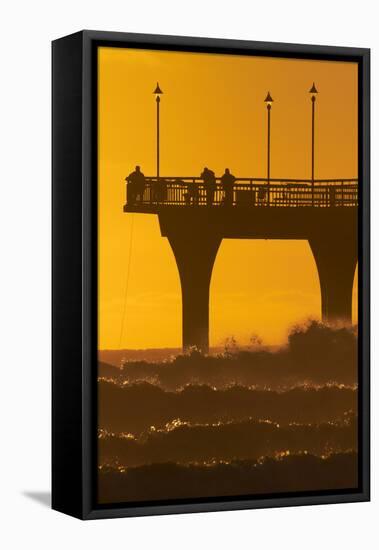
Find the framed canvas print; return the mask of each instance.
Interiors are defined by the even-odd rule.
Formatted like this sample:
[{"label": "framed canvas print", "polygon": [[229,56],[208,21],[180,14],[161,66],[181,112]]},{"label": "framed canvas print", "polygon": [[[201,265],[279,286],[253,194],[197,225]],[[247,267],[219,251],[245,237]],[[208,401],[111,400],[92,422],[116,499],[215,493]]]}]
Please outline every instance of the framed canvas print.
[{"label": "framed canvas print", "polygon": [[82,519],[362,501],[369,500],[369,50],[365,49],[84,31],[53,41],[53,508]]}]

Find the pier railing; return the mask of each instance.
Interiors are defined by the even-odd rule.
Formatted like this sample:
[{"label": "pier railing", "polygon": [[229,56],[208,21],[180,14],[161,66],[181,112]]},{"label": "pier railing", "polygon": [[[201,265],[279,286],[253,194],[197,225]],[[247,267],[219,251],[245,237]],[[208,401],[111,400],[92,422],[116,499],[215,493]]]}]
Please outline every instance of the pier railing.
[{"label": "pier railing", "polygon": [[221,184],[220,178],[216,178],[216,182],[210,191],[208,186],[198,177],[164,177],[159,178],[147,177],[144,184],[140,185],[133,183],[127,183],[126,202],[128,206],[182,206],[195,207],[206,206],[267,207],[356,207],[358,203],[358,179],[344,179],[314,180],[313,185],[311,180],[279,179],[273,179],[269,181],[259,178],[238,178],[232,186],[228,187]]}]

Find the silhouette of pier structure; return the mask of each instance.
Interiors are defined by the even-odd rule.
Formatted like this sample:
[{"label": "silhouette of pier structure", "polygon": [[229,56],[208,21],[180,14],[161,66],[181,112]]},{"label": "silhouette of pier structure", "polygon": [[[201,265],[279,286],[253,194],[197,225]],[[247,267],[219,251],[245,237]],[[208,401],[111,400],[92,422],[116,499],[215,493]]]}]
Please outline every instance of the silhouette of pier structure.
[{"label": "silhouette of pier structure", "polygon": [[180,276],[182,295],[182,337],[184,350],[194,346],[206,353],[209,348],[209,292],[213,267],[222,239],[260,239],[307,240],[315,260],[320,282],[322,320],[327,323],[338,322],[351,323],[352,311],[352,290],[357,258],[357,227],[358,179],[328,180],[313,180],[237,178],[233,186],[232,200],[226,205],[224,190],[218,177],[212,205],[207,204],[205,188],[201,179],[194,177],[163,177],[157,178],[146,178],[143,192],[138,197],[128,201],[128,189],[124,212],[131,212],[158,215],[161,235],[167,238],[173,251]]}]

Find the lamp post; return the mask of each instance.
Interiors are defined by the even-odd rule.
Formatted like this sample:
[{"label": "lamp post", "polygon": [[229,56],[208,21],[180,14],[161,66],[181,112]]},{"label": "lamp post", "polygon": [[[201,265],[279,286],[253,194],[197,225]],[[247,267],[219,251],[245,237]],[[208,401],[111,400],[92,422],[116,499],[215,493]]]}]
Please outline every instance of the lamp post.
[{"label": "lamp post", "polygon": [[156,155],[157,153],[156,160],[157,166],[156,170],[157,180],[158,182],[160,175],[160,97],[163,93],[159,86],[159,84],[157,81],[157,85],[153,93],[155,94],[156,98],[156,125],[157,137],[156,144],[157,148]]},{"label": "lamp post", "polygon": [[314,151],[315,139],[314,141],[315,133],[315,109],[316,95],[318,92],[315,86],[314,82],[309,92],[311,94],[312,110],[312,129],[311,150],[312,148],[311,157],[311,174],[312,196],[312,206],[314,206]]},{"label": "lamp post", "polygon": [[267,111],[267,185],[268,199],[267,204],[270,205],[270,149],[271,133],[270,135],[271,127],[270,129],[271,123],[271,108],[273,101],[269,91],[264,101],[266,103]]}]

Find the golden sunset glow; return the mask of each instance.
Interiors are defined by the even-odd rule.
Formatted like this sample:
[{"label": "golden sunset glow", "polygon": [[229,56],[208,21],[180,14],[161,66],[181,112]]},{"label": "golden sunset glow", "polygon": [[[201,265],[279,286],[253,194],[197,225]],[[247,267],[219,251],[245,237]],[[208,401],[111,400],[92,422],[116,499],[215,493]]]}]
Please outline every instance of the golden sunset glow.
[{"label": "golden sunset glow", "polygon": [[[198,176],[206,165],[219,177],[227,166],[236,177],[266,177],[267,113],[264,100],[269,90],[273,99],[271,114],[271,178],[311,178],[311,104],[309,90],[315,81],[318,91],[316,109],[315,178],[356,178],[358,174],[358,64],[290,59],[123,49],[125,48],[99,48],[98,98],[99,132],[98,179],[99,230],[99,349],[181,347],[181,294],[179,277],[174,257],[167,239],[161,236],[157,215],[124,213],[125,193],[125,177],[139,164],[145,176],[156,176],[156,106],[153,91],[158,81],[163,91],[161,98],[161,176]],[[230,336],[245,344],[253,334],[258,334],[266,344],[283,344],[289,327],[310,317],[321,319],[320,287],[315,263],[307,241],[261,240],[225,240],[220,245],[213,272],[210,296],[210,344],[214,347]],[[357,314],[357,283],[355,279],[353,294],[353,323]],[[126,315],[121,333],[125,301]]]}]

